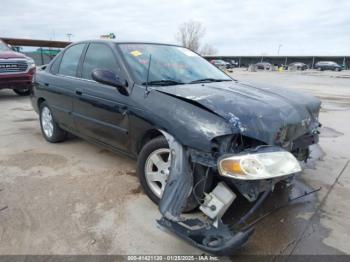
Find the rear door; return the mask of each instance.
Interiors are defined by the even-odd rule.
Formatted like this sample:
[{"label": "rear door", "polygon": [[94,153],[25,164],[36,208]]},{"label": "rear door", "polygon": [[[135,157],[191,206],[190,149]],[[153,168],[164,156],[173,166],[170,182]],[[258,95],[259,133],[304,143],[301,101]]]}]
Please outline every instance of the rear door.
[{"label": "rear door", "polygon": [[52,110],[56,121],[65,129],[74,130],[74,124],[72,116],[73,100],[77,83],[77,77],[78,66],[84,50],[85,44],[82,43],[71,46],[65,50],[63,54],[57,57],[49,69],[47,74],[44,74],[40,79],[40,86],[43,92],[45,98]]},{"label": "rear door", "polygon": [[86,51],[82,64],[79,77],[80,84],[76,89],[76,98],[73,104],[73,112],[75,124],[79,133],[90,138],[95,139],[101,142],[112,146],[122,151],[127,151],[128,145],[128,130],[129,126],[128,107],[128,97],[120,94],[116,88],[108,85],[98,83],[92,79],[91,74],[94,69],[102,69],[111,71],[123,78],[124,77],[119,63],[116,58],[117,54],[108,44],[100,43],[90,43]]}]

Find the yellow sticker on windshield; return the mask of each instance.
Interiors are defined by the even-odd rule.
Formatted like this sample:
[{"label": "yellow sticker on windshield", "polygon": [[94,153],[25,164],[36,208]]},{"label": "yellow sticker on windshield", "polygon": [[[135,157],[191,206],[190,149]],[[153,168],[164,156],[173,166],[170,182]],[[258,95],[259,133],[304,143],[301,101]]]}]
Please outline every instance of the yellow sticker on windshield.
[{"label": "yellow sticker on windshield", "polygon": [[197,54],[188,49],[181,47],[177,47],[177,49],[187,56],[194,57],[198,56]]},{"label": "yellow sticker on windshield", "polygon": [[142,55],[142,53],[140,51],[136,50],[129,53],[133,54],[132,55],[136,57]]}]

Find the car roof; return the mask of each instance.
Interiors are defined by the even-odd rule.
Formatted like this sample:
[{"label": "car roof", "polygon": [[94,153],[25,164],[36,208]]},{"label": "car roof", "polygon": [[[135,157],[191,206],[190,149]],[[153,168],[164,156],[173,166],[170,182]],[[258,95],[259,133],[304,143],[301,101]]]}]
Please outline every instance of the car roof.
[{"label": "car roof", "polygon": [[117,44],[144,44],[161,45],[174,46],[179,47],[183,47],[183,46],[175,44],[168,43],[154,42],[133,41],[118,41],[111,39],[92,39],[90,40],[86,40],[74,42],[71,44],[88,43],[98,43]]}]

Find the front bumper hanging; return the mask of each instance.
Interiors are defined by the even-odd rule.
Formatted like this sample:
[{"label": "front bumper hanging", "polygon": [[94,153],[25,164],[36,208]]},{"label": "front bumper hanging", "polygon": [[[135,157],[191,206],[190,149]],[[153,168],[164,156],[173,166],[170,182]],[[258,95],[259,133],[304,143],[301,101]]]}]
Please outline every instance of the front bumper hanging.
[{"label": "front bumper hanging", "polygon": [[220,222],[217,228],[211,224],[205,223],[199,219],[187,219],[181,222],[177,222],[169,220],[164,217],[157,221],[161,226],[197,247],[204,251],[214,254],[219,255],[229,255],[231,254],[245,244],[253,233],[255,228],[249,228],[244,231],[240,231],[236,232],[232,231],[229,226],[224,224]]},{"label": "front bumper hanging", "polygon": [[193,186],[192,176],[189,176],[189,158],[186,150],[172,136],[165,132],[163,132],[169,144],[171,156],[171,168],[167,184],[160,202],[159,207],[161,213],[163,217],[157,221],[159,225],[204,251],[219,255],[227,255],[232,253],[246,243],[249,238],[253,233],[255,229],[251,228],[242,231],[233,231],[229,226],[222,223],[220,218],[215,225],[198,219],[186,219],[181,216],[188,198]]},{"label": "front bumper hanging", "polygon": [[[247,223],[249,219],[257,210],[262,204],[271,192],[273,187],[265,188],[264,192],[260,194],[260,196],[251,208],[242,216],[236,224],[232,225],[224,224],[221,219],[222,213],[217,210],[219,215],[215,217],[215,220],[202,220],[198,218],[193,218],[187,219],[181,216],[193,186],[193,180],[192,176],[188,175],[190,172],[188,151],[168,133],[163,132],[169,144],[171,155],[171,168],[168,180],[161,200],[159,206],[160,211],[163,217],[157,221],[159,225],[203,251],[217,255],[232,255],[234,252],[245,244],[254,232],[254,225],[275,211],[288,205],[295,200],[316,192],[320,190],[320,188],[303,194],[297,197],[291,199],[285,204],[274,208],[256,219],[252,223]],[[215,214],[215,209],[211,210],[212,205],[206,205],[203,209],[203,205],[208,203],[204,202],[201,206],[202,212],[210,216],[212,210]],[[233,200],[227,203],[226,207],[230,206]],[[210,195],[215,195],[215,188]],[[223,193],[223,188],[220,188],[219,192]],[[210,198],[209,204],[211,200],[216,201]]]}]

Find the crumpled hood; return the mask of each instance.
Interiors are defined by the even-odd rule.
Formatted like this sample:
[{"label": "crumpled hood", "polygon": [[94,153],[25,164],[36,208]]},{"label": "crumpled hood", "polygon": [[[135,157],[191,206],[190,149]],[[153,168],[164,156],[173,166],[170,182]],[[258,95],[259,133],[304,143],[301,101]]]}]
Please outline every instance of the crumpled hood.
[{"label": "crumpled hood", "polygon": [[215,82],[211,83],[156,87],[158,91],[174,96],[193,104],[204,108],[220,116],[231,125],[233,133],[241,133],[249,137],[255,138],[268,144],[282,144],[287,141],[291,141],[304,134],[314,132],[318,126],[318,115],[321,102],[317,99],[309,95],[298,93],[286,88],[279,88],[267,86],[255,86],[246,83],[235,81],[228,82]]},{"label": "crumpled hood", "polygon": [[20,53],[9,50],[10,51],[6,51],[0,52],[0,59],[4,59],[19,58],[26,58],[26,56]]}]

